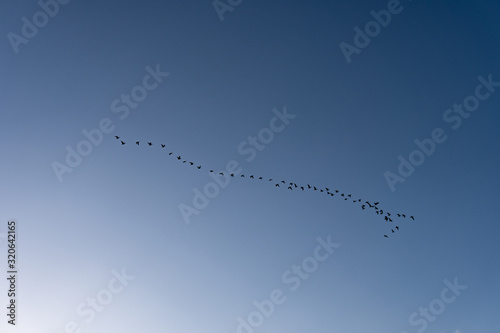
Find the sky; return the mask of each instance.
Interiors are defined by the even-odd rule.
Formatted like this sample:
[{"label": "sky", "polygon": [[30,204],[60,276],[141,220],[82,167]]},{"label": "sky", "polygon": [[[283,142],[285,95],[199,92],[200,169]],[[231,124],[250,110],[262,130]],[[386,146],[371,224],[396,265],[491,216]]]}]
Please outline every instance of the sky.
[{"label": "sky", "polygon": [[[371,1],[262,1],[240,0],[202,1],[133,1],[23,0],[3,4],[0,87],[1,208],[0,229],[1,269],[8,278],[8,222],[16,222],[15,297],[8,296],[10,281],[0,282],[1,332],[86,333],[103,332],[248,333],[289,332],[500,333],[500,267],[498,234],[500,87],[499,3],[494,1],[409,0]],[[380,216],[371,207],[360,208],[364,202],[379,202]],[[15,325],[8,323],[11,299],[15,305]],[[340,190],[333,197],[326,194],[326,188]],[[389,211],[393,222],[383,220]]]}]

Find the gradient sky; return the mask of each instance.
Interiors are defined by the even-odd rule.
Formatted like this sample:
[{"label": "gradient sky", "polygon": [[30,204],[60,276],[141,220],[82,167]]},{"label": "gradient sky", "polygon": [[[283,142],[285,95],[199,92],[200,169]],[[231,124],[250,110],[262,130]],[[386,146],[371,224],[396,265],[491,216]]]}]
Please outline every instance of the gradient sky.
[{"label": "gradient sky", "polygon": [[[1,210],[0,233],[5,233],[8,219],[18,220],[19,279],[18,327],[8,326],[2,305],[0,331],[64,333],[66,324],[76,321],[81,332],[122,332],[237,333],[238,317],[246,318],[255,308],[253,302],[269,299],[272,289],[282,289],[286,298],[255,332],[324,332],[335,333],[418,332],[422,325],[411,326],[410,315],[440,297],[446,279],[468,286],[426,329],[430,333],[500,333],[500,267],[498,235],[500,88],[494,92],[455,130],[442,118],[445,111],[475,92],[480,75],[500,82],[499,3],[495,1],[401,0],[402,11],[348,63],[339,46],[342,41],[353,45],[356,26],[362,28],[373,19],[369,11],[387,9],[388,1],[243,1],[220,19],[211,1],[69,1],[15,53],[7,34],[22,34],[23,16],[30,21],[41,8],[36,0],[3,3],[0,87]],[[391,229],[380,217],[351,203],[317,193],[276,189],[274,184],[236,178],[186,225],[178,207],[182,203],[192,205],[193,190],[213,181],[206,168],[223,170],[229,160],[239,161],[244,173],[336,188],[366,200],[380,201],[385,210],[415,215],[417,221],[400,223],[401,229],[389,239],[382,237]],[[442,128],[448,137],[393,193],[384,178],[385,171],[397,172],[399,154],[406,158],[417,148],[413,140],[429,138],[434,128]],[[114,127],[81,163],[59,181],[52,167],[54,161],[65,163],[67,145],[74,149],[85,138],[81,131],[97,128],[104,117],[110,119]],[[284,105],[296,117],[249,163],[236,147],[250,135],[256,135]],[[329,237],[341,246],[292,292],[281,276],[313,253],[318,239]],[[148,66],[170,73],[124,120],[112,111],[111,103],[142,83]],[[75,309],[107,287],[115,269],[136,277],[88,323]],[[159,144],[207,167],[199,171],[169,157]],[[136,147],[135,140],[153,141],[153,147]],[[1,285],[1,304],[7,304],[5,280]],[[127,144],[122,147],[113,135],[119,135]],[[3,240],[0,257],[7,256]]]}]

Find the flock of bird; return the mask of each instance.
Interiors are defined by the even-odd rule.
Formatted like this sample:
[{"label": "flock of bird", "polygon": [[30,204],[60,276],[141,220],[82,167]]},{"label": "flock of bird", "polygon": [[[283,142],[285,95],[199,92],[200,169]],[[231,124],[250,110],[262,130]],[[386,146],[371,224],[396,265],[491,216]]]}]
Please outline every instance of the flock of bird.
[{"label": "flock of bird", "polygon": [[[298,184],[292,182],[259,176],[241,174],[239,178],[246,178],[260,180],[274,183],[274,187],[287,187],[288,190],[315,191],[334,197],[336,196],[341,199],[359,204],[362,210],[371,209],[386,222],[395,224],[394,227],[390,226],[390,235],[395,233],[401,228],[397,224],[407,218],[406,214],[400,213],[392,214],[389,212],[382,209],[379,202],[364,201],[360,198],[357,199],[353,198],[352,194],[344,193],[337,189],[331,189],[327,187],[319,187],[308,184]],[[194,167],[199,170],[202,170],[202,165],[184,159],[180,156],[171,151],[167,154],[180,162]],[[232,177],[236,177],[234,173],[228,173],[222,171],[218,174]],[[122,146],[127,143],[119,138],[119,136],[115,136],[115,140],[119,140]],[[147,142],[142,145],[153,146],[153,142]],[[161,149],[165,149],[166,145],[160,143]],[[136,140],[135,145],[140,146],[141,142]],[[408,219],[415,220],[414,216],[408,216]],[[389,235],[384,234],[384,238],[389,238]],[[217,171],[210,169],[208,169],[212,173]],[[397,220],[397,222],[393,221],[393,218]]]}]

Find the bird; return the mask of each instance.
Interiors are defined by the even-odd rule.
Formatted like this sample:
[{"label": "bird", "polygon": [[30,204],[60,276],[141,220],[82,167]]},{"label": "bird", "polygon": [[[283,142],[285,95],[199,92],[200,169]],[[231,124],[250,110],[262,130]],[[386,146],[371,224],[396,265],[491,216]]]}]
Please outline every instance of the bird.
[{"label": "bird", "polygon": [[125,142],[123,141],[120,142],[122,143],[120,144],[125,145]]},{"label": "bird", "polygon": [[283,179],[281,182],[281,183],[285,184],[286,183]]},{"label": "bird", "polygon": [[388,221],[388,217],[386,215],[385,217],[385,221]]},{"label": "bird", "polygon": [[315,192],[317,189],[314,185],[314,188],[313,186]]},{"label": "bird", "polygon": [[201,166],[197,166],[198,169],[201,169]]},{"label": "bird", "polygon": [[279,183],[276,183],[275,185],[276,187],[280,187]]},{"label": "bird", "polygon": [[149,144],[147,145],[152,146],[152,143],[150,142],[147,143]]},{"label": "bird", "polygon": [[393,222],[391,218],[388,218],[389,222]]},{"label": "bird", "polygon": [[380,213],[383,214],[383,210],[380,210]]},{"label": "bird", "polygon": [[414,220],[414,217],[412,216],[409,217],[413,220]]},{"label": "bird", "polygon": [[188,161],[185,160],[181,163],[186,163]]},{"label": "bird", "polygon": [[245,177],[243,174],[239,177]]},{"label": "bird", "polygon": [[348,197],[351,197],[351,194],[348,194]]},{"label": "bird", "polygon": [[231,173],[230,176],[233,177],[234,177],[234,173]]},{"label": "bird", "polygon": [[405,214],[402,214],[403,218],[406,218]]},{"label": "bird", "polygon": [[398,230],[399,230],[399,227],[398,226],[394,227]]},{"label": "bird", "polygon": [[329,188],[325,187],[326,190],[329,191]]},{"label": "bird", "polygon": [[259,180],[262,180],[263,178],[264,177],[259,177]]},{"label": "bird", "polygon": [[252,175],[251,174],[250,178],[254,179],[254,176]]},{"label": "bird", "polygon": [[173,152],[171,152],[170,151],[169,156],[173,154]]},{"label": "bird", "polygon": [[290,185],[288,188],[288,189],[292,190],[293,189]]},{"label": "bird", "polygon": [[388,235],[384,235],[384,237],[388,238]]},{"label": "bird", "polygon": [[401,214],[397,214],[398,217],[401,217]]},{"label": "bird", "polygon": [[115,136],[116,140],[117,139],[121,138],[119,136]]},{"label": "bird", "polygon": [[224,175],[224,173],[222,172],[218,173],[221,175]]},{"label": "bird", "polygon": [[375,202],[374,205],[378,205],[379,203],[380,202]]},{"label": "bird", "polygon": [[364,205],[363,205],[360,207],[364,210],[366,206]]},{"label": "bird", "polygon": [[214,170],[210,170],[209,172],[214,172]]},{"label": "bird", "polygon": [[388,211],[387,214],[388,216],[392,216],[391,215]]},{"label": "bird", "polygon": [[342,193],[341,196],[344,197],[344,193]]},{"label": "bird", "polygon": [[139,145],[140,141],[136,141],[136,145]]},{"label": "bird", "polygon": [[395,232],[392,228],[391,230],[393,234]]},{"label": "bird", "polygon": [[272,181],[274,179],[269,179],[269,181]]},{"label": "bird", "polygon": [[188,162],[191,164],[189,165],[194,165],[194,163],[192,162]]},{"label": "bird", "polygon": [[180,160],[181,160],[181,156],[177,156],[177,159]]},{"label": "bird", "polygon": [[310,190],[311,187],[308,183],[307,185]]},{"label": "bird", "polygon": [[304,187],[302,186],[300,187],[302,191],[304,191]]},{"label": "bird", "polygon": [[165,148],[165,144],[161,144],[161,147],[164,148]]}]

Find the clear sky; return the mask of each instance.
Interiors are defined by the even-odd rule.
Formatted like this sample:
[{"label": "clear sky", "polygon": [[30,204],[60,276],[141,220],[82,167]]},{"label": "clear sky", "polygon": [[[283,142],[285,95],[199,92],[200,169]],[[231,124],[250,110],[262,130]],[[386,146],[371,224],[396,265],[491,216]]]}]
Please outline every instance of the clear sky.
[{"label": "clear sky", "polygon": [[[0,87],[1,210],[0,235],[7,232],[7,221],[16,220],[18,261],[16,328],[7,323],[7,280],[1,282],[1,332],[110,332],[241,333],[293,332],[361,333],[370,332],[500,333],[500,250],[498,217],[500,94],[500,3],[491,0],[313,1],[191,1],[21,1],[3,3]],[[222,189],[208,171],[226,172],[228,162],[245,176],[232,177]],[[392,214],[393,222],[351,200],[360,198]],[[299,190],[305,184],[340,191],[333,197],[311,189]],[[1,238],[1,269],[6,273],[7,242]],[[298,183],[298,188],[275,187],[275,180]],[[208,189],[211,199],[195,198],[195,192]],[[344,201],[340,193],[353,195]]]}]

